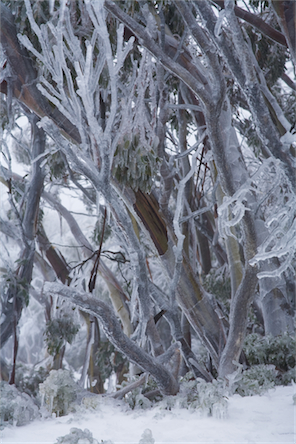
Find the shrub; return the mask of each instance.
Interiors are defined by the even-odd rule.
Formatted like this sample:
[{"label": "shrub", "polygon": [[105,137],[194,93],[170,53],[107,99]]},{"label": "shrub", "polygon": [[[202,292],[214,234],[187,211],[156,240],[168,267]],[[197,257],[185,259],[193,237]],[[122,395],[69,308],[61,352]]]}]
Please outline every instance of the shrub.
[{"label": "shrub", "polygon": [[[198,410],[203,414],[207,414],[209,416],[223,417],[226,413],[227,409],[227,391],[223,380],[213,380],[210,384],[201,379],[194,379],[193,372],[189,372],[180,380],[180,392],[175,396],[165,396],[161,400],[162,396],[155,396],[154,399],[162,409],[170,410],[175,407]],[[152,391],[157,388],[154,381],[149,379],[145,388],[140,387],[127,394],[124,399],[129,405],[133,409],[137,408],[146,409],[153,406],[153,402],[146,397],[147,393]]]},{"label": "shrub", "polygon": [[180,394],[178,397],[177,403],[182,407],[187,408],[192,408],[198,410],[203,414],[207,414],[208,416],[223,417],[226,415],[228,406],[227,397],[228,393],[224,381],[220,379],[214,380],[210,383],[208,383],[200,378],[196,379],[191,378],[194,377],[190,371],[181,379],[180,390]]},{"label": "shrub", "polygon": [[26,393],[30,396],[36,398],[39,392],[39,384],[43,382],[49,376],[49,371],[41,367],[37,370],[29,366],[23,364],[19,364],[21,365],[17,365],[16,372],[16,380],[15,384],[18,390],[22,392]]},{"label": "shrub", "polygon": [[295,372],[290,371],[295,368],[296,360],[295,354],[296,348],[296,343],[295,338],[286,333],[276,337],[269,335],[262,337],[256,333],[252,333],[245,338],[244,351],[248,361],[251,366],[264,364],[269,365],[274,365],[279,372],[276,381],[275,381],[277,385],[290,383],[293,378],[295,381]]},{"label": "shrub", "polygon": [[256,365],[246,370],[242,373],[241,378],[237,383],[236,393],[240,394],[242,396],[251,396],[259,394],[262,394],[276,385],[276,380],[278,373],[274,365],[270,365],[260,364],[261,365]]},{"label": "shrub", "polygon": [[59,370],[51,370],[49,375],[47,379],[43,383],[39,384],[39,388],[42,399],[42,405],[44,401],[50,413],[55,413],[59,416],[67,415],[70,405],[76,399],[77,395],[78,387],[74,381],[71,377],[69,371],[63,370]]},{"label": "shrub", "polygon": [[38,408],[34,403],[30,396],[25,393],[21,393],[15,386],[11,385],[4,381],[0,381],[0,395],[1,399],[0,410],[0,427],[2,430],[4,426],[8,424],[19,426],[25,425],[32,421],[39,416],[39,412]]},{"label": "shrub", "polygon": [[139,444],[154,444],[155,442],[154,437],[153,439],[152,433],[150,429],[145,429],[139,442]]},{"label": "shrub", "polygon": [[81,430],[83,429],[75,428],[70,428],[70,433],[62,437],[57,438],[57,443],[55,444],[98,444],[98,441],[92,437],[92,433],[87,429]]}]

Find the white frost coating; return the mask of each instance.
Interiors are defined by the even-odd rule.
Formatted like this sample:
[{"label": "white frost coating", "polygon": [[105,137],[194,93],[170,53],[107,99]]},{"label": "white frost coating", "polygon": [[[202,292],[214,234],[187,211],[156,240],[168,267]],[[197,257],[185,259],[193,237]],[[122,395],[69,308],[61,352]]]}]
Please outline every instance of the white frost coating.
[{"label": "white frost coating", "polygon": [[[105,19],[104,14],[104,1],[98,2],[92,2],[93,12],[89,5],[87,8],[89,13],[95,27],[98,33],[101,37],[103,41],[105,49],[106,59],[110,78],[111,94],[111,103],[110,112],[105,131],[105,139],[111,139],[111,133],[116,113],[118,100],[117,99],[117,87],[116,83],[117,77],[112,54],[112,50]],[[93,11],[95,12],[96,16],[94,16]]]},{"label": "white frost coating", "polygon": [[139,263],[138,254],[135,252],[131,251],[129,254],[130,263],[133,271],[133,284],[131,297],[130,306],[131,318],[131,322],[134,322],[136,315],[138,296],[138,274]]},{"label": "white frost coating", "polygon": [[45,58],[35,49],[30,41],[26,35],[24,35],[18,34],[18,39],[23,46],[24,46],[35,55],[35,56],[41,63],[46,64]]},{"label": "white frost coating", "polygon": [[215,25],[214,31],[214,35],[217,37],[219,37],[221,33],[221,30],[222,26],[225,16],[225,11],[223,8],[219,13],[217,21]]},{"label": "white frost coating", "polygon": [[296,143],[296,135],[291,133],[290,131],[287,131],[280,139],[283,145],[285,151],[287,151],[289,150],[291,145]]},{"label": "white frost coating", "polygon": [[72,119],[72,117],[68,112],[57,98],[48,93],[46,89],[40,84],[38,84],[37,87],[38,90],[52,103],[71,121]]},{"label": "white frost coating", "polygon": [[[56,27],[50,21],[45,25],[38,26],[34,20],[31,9],[30,4],[26,2],[28,16],[32,27],[38,37],[42,49],[42,53],[38,53],[27,38],[23,36],[19,36],[20,42],[39,59],[51,75],[56,85],[55,89],[41,76],[41,85],[38,85],[39,90],[71,121],[75,122],[80,134],[82,141],[82,146],[86,146],[86,140],[84,131],[82,126],[81,109],[81,104],[77,95],[74,89],[72,75],[67,65],[66,58],[73,63],[76,59],[83,68],[85,64],[84,57],[80,47],[80,43],[78,38],[74,36],[68,10],[65,1],[63,1],[59,10],[59,19]],[[67,40],[67,45],[65,45],[63,39]]]},{"label": "white frost coating", "polygon": [[153,444],[155,443],[155,439],[153,438],[152,433],[150,429],[145,429],[139,442],[139,444]]},{"label": "white frost coating", "polygon": [[193,153],[192,160],[191,169],[183,179],[179,182],[178,187],[178,191],[176,203],[176,208],[173,221],[174,230],[178,240],[177,245],[174,249],[176,260],[178,262],[182,261],[182,257],[183,243],[185,237],[182,233],[180,225],[180,219],[183,212],[184,198],[184,192],[186,184],[193,175],[195,170],[196,159],[199,153],[199,150],[197,150]]},{"label": "white frost coating", "polygon": [[30,2],[29,0],[24,0],[25,2],[27,13],[28,18],[31,26],[33,30],[37,36],[41,44],[42,38],[40,29],[37,25],[34,19]]},{"label": "white frost coating", "polygon": [[[32,164],[49,155],[52,155],[56,153],[56,152],[60,150],[56,147],[50,147],[50,149],[45,151],[45,152],[37,156],[33,159],[31,160],[31,164]],[[43,163],[41,163],[40,168],[44,167],[43,166]],[[47,161],[45,158],[44,165]]]},{"label": "white frost coating", "polygon": [[[218,209],[218,225],[219,231],[221,236],[225,238],[230,237],[235,237],[231,229],[241,221],[247,209],[248,210],[245,204],[247,200],[247,196],[250,192],[250,188],[246,182],[234,195],[229,197],[225,196],[223,199],[223,202]],[[230,219],[228,215],[230,209],[232,216]]]},{"label": "white frost coating", "polygon": [[123,50],[123,41],[124,27],[122,22],[117,30],[117,64],[115,72],[116,76],[123,65],[123,63],[126,57],[132,48],[135,40],[133,36],[128,42],[125,48]]},{"label": "white frost coating", "polygon": [[[251,265],[259,264],[259,269],[258,278],[279,276],[290,267],[295,253],[296,222],[295,218],[296,202],[296,198],[291,185],[287,177],[280,161],[273,158],[265,159],[253,176],[246,181],[242,186],[233,196],[224,198],[223,203],[218,209],[218,225],[221,236],[234,236],[231,228],[239,223],[247,210],[248,198],[253,192],[257,197],[259,203],[255,212],[255,218],[258,211],[264,218],[264,224],[266,231],[264,234],[264,239],[257,239],[259,243],[257,253],[250,262]],[[265,266],[260,272],[260,263],[265,263],[274,258],[278,258],[280,262],[279,268],[267,271]],[[233,216],[230,220],[227,217],[229,210]],[[269,206],[269,201],[272,201],[273,205]]]},{"label": "white frost coating", "polygon": [[89,162],[89,160],[84,153],[78,150],[75,145],[71,146],[61,135],[58,129],[54,123],[47,117],[43,117],[38,123],[37,125],[45,130],[52,138],[58,145],[60,149],[64,152],[75,165],[79,170],[84,172],[88,178],[96,179],[94,183],[98,183],[98,177],[97,171],[93,162]]},{"label": "white frost coating", "polygon": [[[89,144],[85,130],[85,123],[82,116],[86,115],[88,125],[91,130],[90,139],[95,163],[100,157],[101,165],[101,172],[104,177],[105,186],[108,185],[112,155],[110,145],[111,137],[118,106],[118,74],[122,67],[125,59],[132,48],[134,37],[123,47],[123,26],[119,25],[118,34],[117,62],[114,61],[105,18],[104,1],[86,2],[87,10],[95,28],[92,34],[91,42],[86,42],[86,56],[82,50],[82,44],[74,34],[66,1],[62,1],[59,10],[59,16],[57,26],[50,22],[45,25],[38,26],[34,19],[30,2],[26,0],[27,14],[32,27],[38,38],[42,49],[39,54],[26,37],[20,36],[21,41],[41,62],[44,67],[51,75],[56,87],[52,87],[42,76],[38,87],[42,94],[56,106],[65,117],[77,127],[82,141],[82,147],[87,151]],[[109,75],[109,82],[107,94],[111,96],[111,108],[106,120],[106,127],[104,132],[97,119],[98,109],[95,105],[98,93],[102,89],[99,85],[99,80],[106,61]],[[73,74],[69,68],[69,62],[74,66],[77,74],[78,91],[76,91],[73,82]],[[101,57],[93,58],[93,49],[96,45]],[[92,65],[95,58],[95,66]]]},{"label": "white frost coating", "polygon": [[137,302],[138,298],[138,285],[136,276],[134,276],[133,281],[133,285],[130,303],[129,308],[130,306],[130,312],[131,320],[132,324],[136,319]]},{"label": "white frost coating", "polygon": [[90,87],[93,68],[92,65],[92,58],[93,48],[89,42],[86,44],[87,48],[85,66],[84,72],[83,73],[79,63],[77,62],[74,63],[75,69],[77,73],[77,77],[76,79],[78,87],[77,94],[81,97],[84,107],[89,125],[97,143],[102,143],[103,131],[95,117],[94,108],[94,98],[92,93],[91,95]]}]

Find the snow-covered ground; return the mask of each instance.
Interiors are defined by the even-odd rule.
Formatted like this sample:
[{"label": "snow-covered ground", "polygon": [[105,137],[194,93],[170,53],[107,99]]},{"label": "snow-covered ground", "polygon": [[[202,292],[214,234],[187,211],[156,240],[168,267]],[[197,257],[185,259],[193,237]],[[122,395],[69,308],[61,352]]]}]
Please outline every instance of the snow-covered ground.
[{"label": "snow-covered ground", "polygon": [[[225,418],[205,417],[196,412],[183,409],[161,410],[158,406],[148,410],[130,410],[121,403],[103,397],[95,410],[85,410],[56,419],[37,420],[23,427],[10,427],[1,431],[1,443],[28,444],[53,444],[57,442],[57,438],[68,434],[71,428],[88,429],[98,442],[110,440],[114,444],[138,444],[145,430],[150,429],[156,444],[165,443],[191,444],[198,443],[266,443],[295,443],[295,406],[293,402],[293,396],[295,392],[295,386],[284,387],[280,386],[261,396],[243,397],[236,395],[230,397],[228,404],[228,410]],[[142,443],[154,442],[142,439]]]}]

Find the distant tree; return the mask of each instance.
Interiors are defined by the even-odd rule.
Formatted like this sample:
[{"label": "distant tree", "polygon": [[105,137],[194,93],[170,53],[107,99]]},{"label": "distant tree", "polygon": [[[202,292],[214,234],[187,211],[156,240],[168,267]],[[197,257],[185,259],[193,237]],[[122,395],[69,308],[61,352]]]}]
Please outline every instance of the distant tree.
[{"label": "distant tree", "polygon": [[[21,247],[17,262],[12,266],[6,256],[2,302],[1,346],[14,334],[14,363],[17,357],[19,320],[26,301],[25,293],[39,298],[45,306],[48,322],[55,323],[56,305],[70,303],[86,313],[89,334],[82,376],[83,383],[89,363],[95,356],[100,341],[93,341],[100,325],[111,342],[132,363],[155,379],[162,394],[177,394],[180,368],[192,370],[195,376],[209,381],[216,376],[225,377],[236,369],[235,363],[244,360],[242,349],[247,330],[251,305],[265,334],[293,333],[295,251],[293,240],[295,233],[295,84],[290,74],[295,67],[295,13],[295,1],[250,1],[244,10],[231,1],[106,1],[53,2],[8,0],[1,3],[2,181],[8,189],[8,213],[1,216],[2,234],[14,239]],[[75,255],[54,248],[45,231],[42,209],[45,203],[55,209],[67,223],[77,246]],[[74,190],[88,212],[97,211],[97,220],[92,236],[58,199],[67,190]],[[30,174],[20,178],[11,168],[11,138],[16,139],[20,159],[29,162]],[[230,293],[222,298],[209,282],[223,272],[230,281]],[[208,363],[201,362],[191,347],[191,334],[196,335],[208,352]],[[31,131],[30,143],[17,135],[18,116],[27,116]],[[105,281],[111,302],[100,298],[99,283]],[[42,287],[31,284],[33,269],[43,279]],[[110,237],[119,248],[115,251],[104,248]],[[62,346],[62,337],[52,341]]]}]

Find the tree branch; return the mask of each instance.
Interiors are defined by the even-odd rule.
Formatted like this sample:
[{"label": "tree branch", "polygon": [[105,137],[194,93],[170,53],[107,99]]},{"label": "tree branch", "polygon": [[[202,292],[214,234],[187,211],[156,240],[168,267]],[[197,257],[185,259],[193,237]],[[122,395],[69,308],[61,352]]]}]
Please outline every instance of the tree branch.
[{"label": "tree branch", "polygon": [[121,326],[109,306],[90,294],[79,292],[75,289],[58,284],[45,283],[44,287],[44,291],[52,294],[56,294],[69,299],[74,303],[80,307],[80,309],[98,318],[100,321],[106,335],[112,344],[128,358],[132,362],[137,365],[145,372],[150,373],[157,383],[162,393],[166,395],[175,395],[179,389],[177,381],[167,369],[162,365],[158,363],[156,359],[147,354],[144,350],[139,347],[123,333]]},{"label": "tree branch", "polygon": [[[234,8],[234,12],[236,16],[244,20],[249,23],[256,28],[265,35],[274,41],[286,47],[288,46],[284,34],[275,29],[258,16],[235,5]],[[224,9],[224,0],[212,0],[223,9]]]}]

